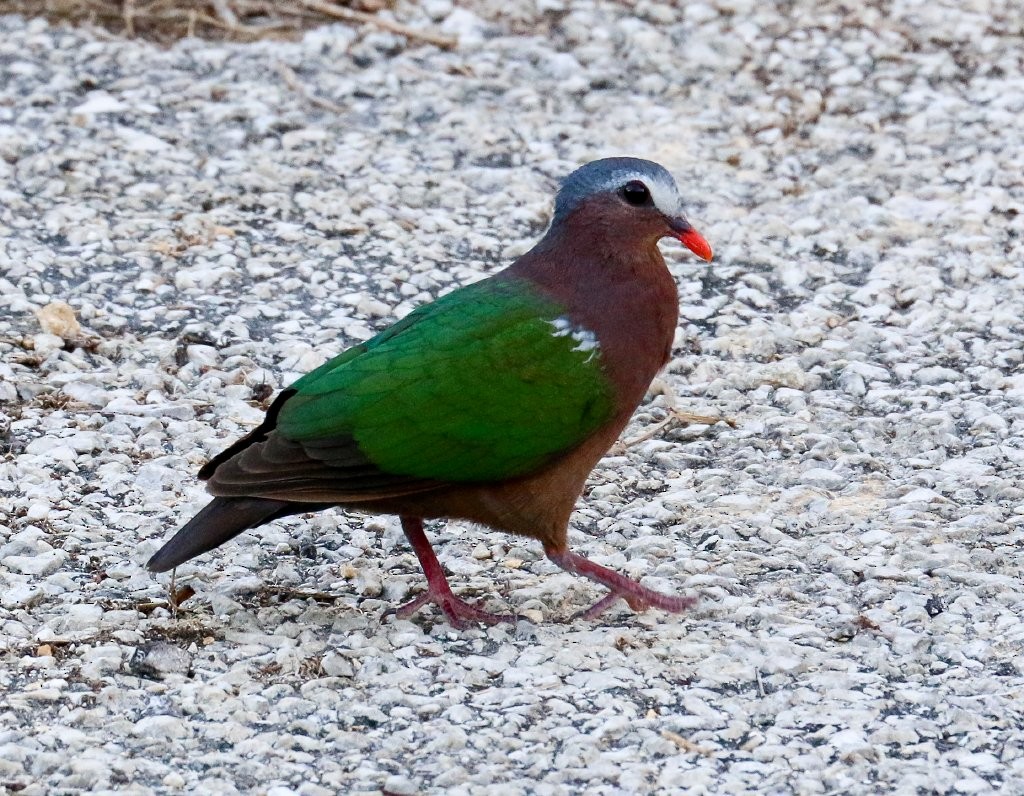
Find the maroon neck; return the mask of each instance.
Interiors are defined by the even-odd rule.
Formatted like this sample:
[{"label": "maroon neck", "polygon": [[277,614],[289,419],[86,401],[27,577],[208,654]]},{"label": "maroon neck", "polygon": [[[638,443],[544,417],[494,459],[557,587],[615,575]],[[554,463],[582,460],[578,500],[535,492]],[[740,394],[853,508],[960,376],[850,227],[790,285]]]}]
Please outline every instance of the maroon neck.
[{"label": "maroon neck", "polygon": [[594,332],[599,340],[604,368],[618,390],[621,410],[631,413],[641,400],[655,374],[669,359],[678,316],[678,295],[676,287],[657,246],[658,233],[612,225],[599,213],[580,210],[553,226],[536,246],[512,265],[506,273],[527,279],[539,286],[561,304],[574,322]]}]

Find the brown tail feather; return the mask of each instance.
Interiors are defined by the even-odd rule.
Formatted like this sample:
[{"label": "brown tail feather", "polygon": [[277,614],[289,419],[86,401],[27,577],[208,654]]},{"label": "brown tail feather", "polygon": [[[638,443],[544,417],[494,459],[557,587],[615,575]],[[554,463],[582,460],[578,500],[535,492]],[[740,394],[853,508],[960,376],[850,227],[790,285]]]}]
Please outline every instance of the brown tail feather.
[{"label": "brown tail feather", "polygon": [[244,531],[289,514],[320,510],[325,505],[304,504],[258,498],[216,497],[209,503],[174,535],[147,563],[148,569],[155,572],[164,572],[190,559],[214,548]]}]

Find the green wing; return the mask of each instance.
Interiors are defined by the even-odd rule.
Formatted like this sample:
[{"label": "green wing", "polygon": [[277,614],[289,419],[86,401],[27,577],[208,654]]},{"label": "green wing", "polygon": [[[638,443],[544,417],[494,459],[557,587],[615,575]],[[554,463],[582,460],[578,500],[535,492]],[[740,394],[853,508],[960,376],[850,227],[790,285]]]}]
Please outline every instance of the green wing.
[{"label": "green wing", "polygon": [[275,432],[321,461],[332,461],[332,447],[350,453],[354,442],[360,454],[381,472],[414,479],[463,482],[500,480],[528,473],[583,441],[615,412],[612,388],[600,365],[600,351],[594,341],[562,319],[565,309],[525,281],[493,278],[464,288],[421,308],[370,341],[345,352],[291,385],[295,392],[280,405]]}]

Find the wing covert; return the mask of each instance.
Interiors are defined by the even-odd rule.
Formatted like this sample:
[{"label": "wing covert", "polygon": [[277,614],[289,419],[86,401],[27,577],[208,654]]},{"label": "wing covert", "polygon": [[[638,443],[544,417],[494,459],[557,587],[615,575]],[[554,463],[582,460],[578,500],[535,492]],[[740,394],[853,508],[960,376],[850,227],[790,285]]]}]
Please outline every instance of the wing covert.
[{"label": "wing covert", "polygon": [[404,478],[459,482],[499,480],[526,474],[583,441],[614,414],[613,390],[602,369],[596,341],[587,346],[570,333],[561,307],[526,281],[493,278],[470,286],[420,308],[374,339],[339,356],[291,385],[296,392],[279,409],[276,433],[301,446],[306,454],[321,461],[330,461],[331,439],[352,444],[380,471]]}]

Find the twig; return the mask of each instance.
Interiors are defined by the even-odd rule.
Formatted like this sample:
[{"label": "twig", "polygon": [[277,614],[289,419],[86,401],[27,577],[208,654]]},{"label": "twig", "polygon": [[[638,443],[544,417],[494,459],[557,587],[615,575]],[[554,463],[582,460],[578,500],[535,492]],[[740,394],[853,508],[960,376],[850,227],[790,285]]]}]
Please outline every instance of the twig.
[{"label": "twig", "polygon": [[126,35],[132,37],[135,33],[134,24],[135,8],[135,4],[134,0],[125,0],[122,9],[122,15],[124,22]]},{"label": "twig", "polygon": [[724,422],[732,428],[736,428],[736,422],[733,418],[712,416],[697,414],[672,408],[664,419],[648,427],[634,437],[617,443],[616,448],[621,447],[622,451],[646,441],[658,435],[667,429],[678,424],[695,424],[712,426],[719,422]]},{"label": "twig", "polygon": [[193,19],[207,25],[255,40],[260,39],[274,31],[275,26],[270,25],[258,28],[241,24],[232,25],[220,18],[210,16],[201,12],[194,11],[190,13],[190,23]]},{"label": "twig", "polygon": [[707,757],[712,757],[714,752],[701,746],[670,730],[663,730],[661,733],[662,737],[670,741],[682,750],[693,753],[700,754]]},{"label": "twig", "polygon": [[419,30],[379,16],[343,7],[321,0],[302,0],[302,5],[310,9],[331,17],[345,21],[362,23],[371,25],[407,38],[426,42],[443,49],[454,49],[457,44],[457,39],[429,31]]},{"label": "twig", "polygon": [[172,569],[172,570],[168,594],[168,601],[171,608],[172,618],[176,620],[178,613],[178,601],[176,597],[176,567]]},{"label": "twig", "polygon": [[329,100],[324,99],[310,92],[300,81],[294,71],[288,65],[278,61],[275,66],[286,85],[313,105],[337,114],[345,113],[345,109]]},{"label": "twig", "polygon": [[245,593],[253,597],[272,596],[289,600],[295,599],[302,600],[312,600],[320,604],[332,604],[341,599],[340,595],[319,591],[310,591],[284,586],[264,585]]},{"label": "twig", "polygon": [[210,0],[211,3],[218,17],[231,28],[237,28],[241,27],[238,18],[227,2],[227,0]]}]

